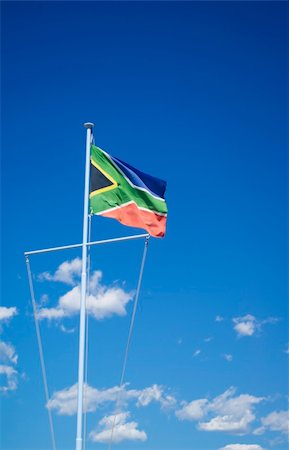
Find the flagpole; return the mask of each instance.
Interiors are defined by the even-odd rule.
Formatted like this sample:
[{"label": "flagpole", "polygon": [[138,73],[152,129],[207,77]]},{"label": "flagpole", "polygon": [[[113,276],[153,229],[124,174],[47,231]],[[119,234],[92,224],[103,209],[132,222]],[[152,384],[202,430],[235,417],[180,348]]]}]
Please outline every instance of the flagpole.
[{"label": "flagpole", "polygon": [[89,190],[90,168],[90,151],[93,123],[88,122],[83,125],[87,129],[86,140],[86,152],[85,175],[84,204],[83,227],[82,258],[81,289],[80,312],[79,344],[78,380],[78,392],[77,417],[76,450],[82,450],[82,445],[83,439],[82,435],[83,415],[83,398],[84,376],[85,333],[86,310],[87,273],[87,251],[88,229],[88,210]]}]

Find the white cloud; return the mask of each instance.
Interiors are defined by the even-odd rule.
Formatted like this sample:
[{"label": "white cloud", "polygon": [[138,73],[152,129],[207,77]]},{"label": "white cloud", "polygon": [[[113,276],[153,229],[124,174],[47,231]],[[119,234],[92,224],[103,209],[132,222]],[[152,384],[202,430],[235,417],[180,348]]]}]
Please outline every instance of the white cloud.
[{"label": "white cloud", "polygon": [[131,390],[131,394],[136,397],[137,397],[137,406],[146,406],[152,402],[153,400],[161,402],[160,401],[162,400],[163,392],[162,388],[159,386],[155,384],[142,390],[136,391],[138,390]]},{"label": "white cloud", "polygon": [[82,262],[80,258],[76,258],[70,261],[64,261],[57,269],[54,274],[48,272],[44,272],[38,275],[38,279],[41,281],[47,281],[62,282],[66,284],[73,285],[76,283],[76,279],[81,275]]},{"label": "white cloud", "polygon": [[261,331],[262,327],[266,324],[273,324],[278,323],[279,319],[275,317],[269,317],[263,320],[258,320],[254,315],[246,314],[248,315],[233,318],[234,327],[233,327],[236,332],[238,337],[251,336]]},{"label": "white cloud", "polygon": [[16,307],[2,307],[4,306],[0,307],[0,321],[7,321],[11,319],[13,317],[18,314],[18,311]]},{"label": "white cloud", "polygon": [[181,420],[190,420],[199,421],[200,419],[204,419],[203,421],[198,423],[198,429],[204,431],[223,431],[235,434],[243,434],[249,431],[249,426],[255,419],[254,410],[254,406],[265,399],[262,397],[257,397],[247,394],[242,394],[238,396],[235,396],[236,389],[231,387],[222,394],[216,397],[211,402],[207,399],[201,399],[195,400],[189,403],[184,402],[182,408],[176,411],[176,416]]},{"label": "white cloud", "polygon": [[[133,298],[133,292],[126,292],[121,288],[117,286],[105,286],[101,284],[102,275],[102,271],[94,271],[90,277],[89,290],[89,294],[86,300],[86,307],[89,314],[97,320],[104,319],[116,315],[122,316],[126,315],[126,306]],[[79,283],[58,299],[58,303],[56,307],[39,307],[37,314],[39,319],[58,320],[78,314],[80,307],[81,290]],[[66,283],[71,284],[67,281],[75,281],[74,275],[77,275],[77,268],[79,263],[75,263],[76,260],[73,260],[70,265],[68,261],[59,266],[55,274],[62,273],[56,277],[64,279],[66,278]],[[64,267],[69,269],[65,271],[62,266],[66,264]],[[63,273],[67,274],[64,276]]]},{"label": "white cloud", "polygon": [[254,420],[255,418],[254,414],[250,411],[245,411],[243,416],[231,414],[219,415],[206,422],[199,423],[198,429],[204,431],[214,431],[229,432],[235,434],[245,434],[248,430],[248,424]]},{"label": "white cloud", "polygon": [[289,344],[288,342],[287,347],[284,351],[286,354],[289,354]]},{"label": "white cloud", "polygon": [[117,443],[124,441],[146,441],[147,437],[146,433],[142,430],[138,429],[138,422],[127,422],[127,420],[130,416],[130,412],[124,412],[116,415],[106,416],[99,422],[98,430],[100,428],[103,428],[98,431],[97,429],[89,433],[89,439],[94,442],[109,443],[111,439],[112,429],[114,423],[114,429],[112,442]]},{"label": "white cloud", "polygon": [[[68,416],[76,414],[77,410],[77,384],[75,384],[70,387],[63,389],[64,390],[54,392],[52,396],[46,405],[48,409],[55,410],[58,414],[63,415],[68,415]],[[98,390],[93,388],[88,385],[84,385],[84,410],[87,412],[91,412],[96,409],[97,405],[101,404],[101,394]]]},{"label": "white cloud", "polygon": [[49,302],[49,298],[47,294],[42,294],[44,295],[41,295],[40,299],[40,303],[42,306],[48,303]]},{"label": "white cloud", "polygon": [[255,317],[249,314],[244,316],[240,317],[233,318],[234,328],[234,329],[237,333],[238,336],[251,336],[256,332],[258,325],[257,321]]},{"label": "white cloud", "polygon": [[142,390],[131,390],[127,391],[128,396],[133,398],[137,398],[137,403],[136,403],[138,407],[145,406],[149,405],[152,401],[156,401],[160,403],[162,409],[169,409],[175,406],[176,402],[175,398],[171,395],[165,394],[162,386],[155,384]]},{"label": "white cloud", "polygon": [[75,332],[76,330],[76,328],[69,328],[65,327],[62,323],[59,328],[60,328],[61,331],[67,334],[71,334]]},{"label": "white cloud", "polygon": [[[145,407],[154,401],[159,403],[162,409],[168,409],[174,407],[176,401],[174,397],[165,393],[163,387],[158,385],[153,385],[142,390],[128,389],[128,384],[121,387],[116,386],[107,389],[99,390],[88,385],[85,386],[84,394],[85,398],[84,405],[84,409],[88,412],[94,412],[100,405],[104,405],[110,403],[117,403],[118,407],[120,405],[125,406],[128,402],[133,401],[137,407]],[[61,415],[72,415],[76,414],[77,408],[77,383],[72,386],[64,389],[53,394],[47,405],[48,408],[54,410]]]},{"label": "white cloud", "polygon": [[0,361],[3,363],[8,363],[17,364],[18,356],[16,352],[14,347],[10,344],[0,341]]},{"label": "white cloud", "polygon": [[[17,389],[18,383],[18,372],[14,366],[16,365],[18,360],[18,356],[14,347],[12,344],[0,340],[0,392],[4,392],[11,391]],[[0,307],[0,324],[10,321],[14,316],[18,314],[18,311],[16,307]],[[0,326],[0,332],[2,332],[2,326]]]},{"label": "white cloud", "polygon": [[265,427],[272,431],[280,431],[283,433],[288,433],[289,429],[289,420],[288,411],[273,411],[267,416],[262,418],[261,421],[264,427]]},{"label": "white cloud", "polygon": [[39,308],[37,312],[37,317],[39,320],[46,319],[50,320],[55,319],[61,319],[70,315],[67,313],[62,309],[58,307],[54,308]]},{"label": "white cloud", "polygon": [[195,400],[189,403],[188,404],[184,402],[183,407],[180,409],[176,411],[176,416],[181,420],[186,420],[195,421],[200,419],[203,418],[206,413],[207,405],[208,407],[209,401],[206,399],[198,399],[200,400]]},{"label": "white cloud", "polygon": [[198,348],[193,354],[192,356],[194,357],[198,356],[201,352],[200,348],[199,350]]},{"label": "white cloud", "polygon": [[211,401],[209,408],[209,412],[218,414],[210,420],[199,424],[199,429],[206,431],[226,431],[238,434],[247,433],[249,424],[255,420],[254,410],[254,406],[265,399],[262,397],[257,397],[247,394],[242,394],[238,396],[234,396],[236,389],[232,387]]},{"label": "white cloud", "polygon": [[254,435],[255,434],[259,435],[262,434],[267,430],[280,432],[285,434],[289,434],[289,416],[288,411],[283,410],[285,411],[274,411],[269,414],[265,417],[261,419],[262,426],[254,431]]},{"label": "white cloud", "polygon": [[215,319],[216,322],[220,322],[224,320],[224,319],[221,315],[217,315]]},{"label": "white cloud", "polygon": [[162,395],[160,399],[159,400],[161,407],[164,410],[170,410],[175,407],[175,406],[177,402],[174,396],[165,394],[167,395]]},{"label": "white cloud", "polygon": [[233,360],[233,356],[230,354],[224,354],[223,356],[226,361],[231,362]]},{"label": "white cloud", "polygon": [[206,337],[204,340],[204,342],[209,342],[213,340],[213,337]]},{"label": "white cloud", "polygon": [[229,444],[224,447],[223,447],[219,450],[264,450],[264,448],[259,445],[255,444]]},{"label": "white cloud", "polygon": [[6,378],[6,382],[3,384],[1,382],[0,391],[1,392],[5,392],[9,391],[16,390],[18,385],[18,372],[12,367],[8,365],[0,365],[0,377],[1,375]]}]

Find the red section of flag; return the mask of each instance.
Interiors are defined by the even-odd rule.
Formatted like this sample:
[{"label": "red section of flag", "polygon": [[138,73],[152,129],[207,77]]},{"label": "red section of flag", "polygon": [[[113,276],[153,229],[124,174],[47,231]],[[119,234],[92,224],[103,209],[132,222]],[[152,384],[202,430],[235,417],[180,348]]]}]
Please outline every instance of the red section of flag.
[{"label": "red section of flag", "polygon": [[119,221],[123,224],[129,226],[145,229],[151,236],[158,237],[164,237],[166,229],[166,216],[157,214],[157,213],[146,210],[139,209],[135,203],[132,203],[98,214],[104,217],[114,218]]}]

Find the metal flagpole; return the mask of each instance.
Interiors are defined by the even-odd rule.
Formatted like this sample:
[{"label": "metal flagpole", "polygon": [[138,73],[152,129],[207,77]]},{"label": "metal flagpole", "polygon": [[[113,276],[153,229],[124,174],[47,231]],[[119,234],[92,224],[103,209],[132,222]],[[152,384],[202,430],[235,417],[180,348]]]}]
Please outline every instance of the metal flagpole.
[{"label": "metal flagpole", "polygon": [[77,419],[76,450],[82,450],[82,441],[83,409],[83,396],[84,374],[85,335],[86,307],[87,271],[87,251],[88,229],[88,205],[90,170],[90,151],[93,123],[87,123],[83,124],[87,130],[86,141],[86,153],[85,176],[84,204],[83,227],[82,258],[81,289],[80,312],[79,346],[78,382],[78,396]]}]

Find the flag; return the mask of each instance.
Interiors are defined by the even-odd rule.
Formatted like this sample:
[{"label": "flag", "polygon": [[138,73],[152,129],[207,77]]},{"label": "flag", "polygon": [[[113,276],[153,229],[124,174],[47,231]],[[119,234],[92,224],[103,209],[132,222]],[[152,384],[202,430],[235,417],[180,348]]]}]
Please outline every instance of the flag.
[{"label": "flag", "polygon": [[155,237],[162,237],[165,235],[167,212],[167,208],[164,196],[167,182],[142,172],[126,163],[108,154],[96,146],[91,145],[90,186],[90,210],[91,214],[95,214],[105,217],[113,218],[125,225],[144,229],[151,235]]}]

